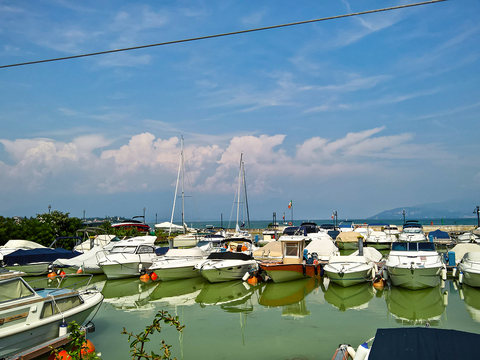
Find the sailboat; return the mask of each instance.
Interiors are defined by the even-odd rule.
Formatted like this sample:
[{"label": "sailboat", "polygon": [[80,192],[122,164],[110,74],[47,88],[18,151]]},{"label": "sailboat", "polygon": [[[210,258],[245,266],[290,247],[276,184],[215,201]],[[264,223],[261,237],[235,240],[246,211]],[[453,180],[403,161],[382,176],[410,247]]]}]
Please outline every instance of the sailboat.
[{"label": "sailboat", "polygon": [[[245,223],[243,217],[243,215],[246,211],[247,221],[247,229],[250,229],[249,211],[248,207],[247,190],[246,180],[245,175],[245,171],[243,159],[243,151],[241,154],[240,161],[238,181],[238,187],[236,197],[236,201],[234,201],[234,206],[236,202],[237,207],[236,216],[236,224],[234,233],[227,233],[228,237],[236,238],[247,239],[251,241],[252,237],[250,233],[245,228]],[[239,220],[243,221],[241,225],[239,225]],[[242,213],[242,219],[239,218]],[[240,208],[240,204],[242,204],[242,208]],[[232,208],[232,214],[233,212],[233,206]]]},{"label": "sailboat", "polygon": [[[197,244],[199,239],[197,234],[189,229],[187,227],[184,216],[185,210],[185,174],[184,151],[184,140],[182,135],[181,140],[181,153],[179,166],[178,170],[176,186],[172,212],[168,235],[170,236],[172,231],[178,231],[181,227],[182,234],[178,235],[174,237],[173,242],[170,247],[192,247]],[[182,215],[181,213],[181,217],[182,225],[180,226],[173,224],[174,212],[175,212],[176,202],[180,180],[181,180]]]}]

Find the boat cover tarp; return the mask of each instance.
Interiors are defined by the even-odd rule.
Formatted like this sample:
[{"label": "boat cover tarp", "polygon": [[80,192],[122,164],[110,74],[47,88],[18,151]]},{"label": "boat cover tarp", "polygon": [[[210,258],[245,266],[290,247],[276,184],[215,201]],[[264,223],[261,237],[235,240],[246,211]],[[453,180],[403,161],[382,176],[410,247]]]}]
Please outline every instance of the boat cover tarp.
[{"label": "boat cover tarp", "polygon": [[433,231],[429,233],[429,238],[432,239],[443,239],[447,240],[451,239],[448,233],[440,230],[439,229],[434,231]]},{"label": "boat cover tarp", "polygon": [[480,335],[461,331],[444,329],[430,328],[396,328],[394,329],[378,329],[368,359],[371,360],[383,360],[387,358],[390,360],[418,360],[433,359],[437,360],[468,359],[476,357],[474,348],[475,344],[480,343]]},{"label": "boat cover tarp", "polygon": [[59,258],[73,258],[82,254],[79,252],[66,250],[62,248],[50,249],[52,248],[39,248],[41,249],[23,250],[18,250],[7,255],[5,255],[3,260],[6,266],[11,266],[15,264],[23,265],[28,264],[34,262],[52,262]]},{"label": "boat cover tarp", "polygon": [[[365,257],[371,261],[378,262],[382,259],[383,255],[382,253],[381,253],[376,249],[372,247],[364,247],[363,250],[363,254]],[[358,250],[353,253],[350,255],[356,256],[359,254],[359,250]]]},{"label": "boat cover tarp", "polygon": [[274,258],[279,258],[281,259],[283,257],[282,252],[282,243],[278,241],[272,241],[268,243],[265,246],[261,247],[253,252],[253,256],[255,259]]},{"label": "boat cover tarp", "polygon": [[324,256],[328,255],[329,256],[333,253],[337,252],[338,251],[338,247],[336,246],[332,240],[326,239],[314,239],[306,246],[306,250],[307,248],[309,254],[315,253],[319,256]]},{"label": "boat cover tarp", "polygon": [[6,248],[13,249],[11,248],[20,249],[31,249],[42,248],[46,248],[46,247],[38,243],[32,241],[26,240],[19,240],[13,239],[15,240],[10,240],[1,248]]},{"label": "boat cover tarp", "polygon": [[225,252],[219,252],[211,253],[208,257],[208,259],[221,260],[251,260],[253,256],[244,253],[232,252],[227,251]]},{"label": "boat cover tarp", "polygon": [[363,240],[363,236],[359,232],[351,231],[348,231],[344,232],[340,232],[340,234],[336,237],[336,241],[339,242],[349,243],[358,242],[358,237],[361,237]]},{"label": "boat cover tarp", "polygon": [[476,252],[480,251],[480,245],[472,243],[467,243],[463,244],[458,244],[453,247],[450,251],[454,252],[455,256],[456,262],[460,261],[466,253],[471,252]]}]

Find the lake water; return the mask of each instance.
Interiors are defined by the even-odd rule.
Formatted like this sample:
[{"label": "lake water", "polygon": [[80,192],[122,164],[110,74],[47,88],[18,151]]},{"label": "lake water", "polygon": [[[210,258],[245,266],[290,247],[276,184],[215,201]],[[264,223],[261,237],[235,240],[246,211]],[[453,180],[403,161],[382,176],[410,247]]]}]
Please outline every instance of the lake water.
[{"label": "lake water", "polygon": [[348,343],[355,347],[374,336],[377,328],[395,328],[409,326],[424,326],[428,322],[431,327],[461,330],[480,334],[480,289],[465,286],[458,290],[452,280],[447,280],[444,288],[440,287],[415,291],[392,287],[379,291],[369,283],[346,288],[330,284],[326,278],[317,279],[313,278],[279,284],[267,283],[251,286],[241,281],[211,284],[200,278],[169,282],[152,282],[146,284],[135,278],[106,281],[106,276],[95,276],[92,281],[103,292],[105,299],[94,320],[96,331],[88,336],[104,360],[130,359],[127,335],[120,334],[124,327],[137,334],[149,326],[158,310],[164,310],[177,317],[185,328],[181,335],[172,327],[162,324],[162,333],[152,336],[147,348],[159,352],[161,338],[172,346],[172,354],[179,359],[298,359],[331,359],[339,343]]}]

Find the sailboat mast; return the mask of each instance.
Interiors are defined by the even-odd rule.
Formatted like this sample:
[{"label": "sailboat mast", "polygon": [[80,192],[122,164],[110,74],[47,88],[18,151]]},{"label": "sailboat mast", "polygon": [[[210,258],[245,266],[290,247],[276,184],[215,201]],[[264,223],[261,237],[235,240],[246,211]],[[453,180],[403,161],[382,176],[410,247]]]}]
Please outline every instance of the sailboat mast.
[{"label": "sailboat mast", "polygon": [[244,163],[242,162],[243,181],[244,187],[245,207],[246,205],[247,219],[248,228],[250,231],[250,225],[249,212],[248,203],[247,192],[247,188],[245,172]]},{"label": "sailboat mast", "polygon": [[[170,225],[169,230],[169,237],[171,234],[172,227],[174,215],[176,203],[176,199],[177,197],[179,180],[181,172],[183,161],[182,156],[183,158],[183,137],[182,135],[181,148],[181,154],[179,166],[178,170],[177,177],[175,192],[173,206],[172,212]],[[183,217],[183,211],[182,213],[182,219]]]},{"label": "sailboat mast", "polygon": [[184,199],[184,172],[185,168],[184,161],[184,155],[183,140],[183,136],[182,134],[181,141],[181,154],[182,174],[182,225],[184,235],[186,232],[185,226],[184,211],[185,206]]},{"label": "sailboat mast", "polygon": [[243,151],[241,154],[239,170],[239,181],[238,186],[237,209],[237,213],[236,226],[236,230],[238,230],[239,226],[238,227],[239,217],[240,199],[241,188],[242,180],[242,167],[243,155]]}]

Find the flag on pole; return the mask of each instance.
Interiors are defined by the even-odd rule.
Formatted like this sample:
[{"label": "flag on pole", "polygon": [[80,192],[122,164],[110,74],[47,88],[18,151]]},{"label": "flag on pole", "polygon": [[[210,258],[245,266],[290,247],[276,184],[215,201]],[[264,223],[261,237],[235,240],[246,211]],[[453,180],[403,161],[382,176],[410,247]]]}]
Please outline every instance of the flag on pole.
[{"label": "flag on pole", "polygon": [[293,205],[292,204],[292,199],[288,205],[289,210]]}]

